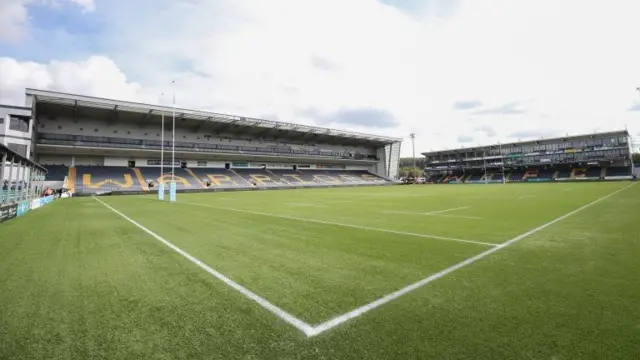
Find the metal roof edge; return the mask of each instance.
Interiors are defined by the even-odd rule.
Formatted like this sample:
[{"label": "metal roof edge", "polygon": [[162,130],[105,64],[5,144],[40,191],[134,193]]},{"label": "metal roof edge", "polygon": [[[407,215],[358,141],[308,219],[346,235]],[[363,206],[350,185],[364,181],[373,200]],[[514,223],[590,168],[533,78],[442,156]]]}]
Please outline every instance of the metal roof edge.
[{"label": "metal roof edge", "polygon": [[36,102],[42,101],[38,97],[85,102],[89,107],[93,104],[111,105],[116,106],[135,109],[146,112],[155,110],[161,112],[170,113],[174,111],[181,114],[203,117],[212,121],[227,122],[235,121],[236,123],[245,122],[249,125],[263,124],[264,125],[273,125],[273,127],[281,127],[285,130],[295,131],[301,129],[316,132],[324,135],[337,137],[350,138],[386,143],[401,142],[402,138],[391,137],[378,135],[361,133],[353,131],[342,130],[326,128],[315,126],[247,117],[243,116],[218,113],[207,111],[185,109],[171,106],[155,105],[143,103],[119,100],[53,91],[30,88],[26,88],[24,94],[34,96]]},{"label": "metal roof edge", "polygon": [[480,149],[493,147],[503,145],[508,145],[512,144],[517,145],[521,145],[535,143],[539,141],[549,142],[558,141],[565,139],[575,139],[588,137],[593,136],[621,135],[628,136],[629,134],[628,130],[618,130],[616,131],[609,131],[593,133],[582,134],[548,138],[535,139],[522,141],[497,143],[486,145],[473,146],[461,148],[450,149],[446,149],[423,152],[421,152],[421,155],[427,155],[439,153],[443,153],[458,152],[466,150],[475,149]]}]

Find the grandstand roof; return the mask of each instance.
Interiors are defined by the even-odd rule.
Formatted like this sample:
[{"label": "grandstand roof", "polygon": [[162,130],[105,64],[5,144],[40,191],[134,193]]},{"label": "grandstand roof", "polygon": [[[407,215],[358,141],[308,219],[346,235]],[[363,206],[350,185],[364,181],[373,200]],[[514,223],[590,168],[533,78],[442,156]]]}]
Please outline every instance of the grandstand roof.
[{"label": "grandstand roof", "polygon": [[[401,138],[382,136],[304,125],[211,112],[179,108],[175,108],[176,119],[204,122],[227,132],[261,136],[272,135],[276,134],[280,137],[295,139],[309,138],[319,142],[324,141],[330,142],[337,141],[344,144],[365,145],[380,145],[403,141]],[[172,116],[174,108],[170,106],[163,106],[116,100],[37,89],[26,88],[26,95],[34,98],[33,105],[45,104],[49,106],[71,108],[75,110],[81,108],[85,111],[94,110],[97,116],[106,110],[116,113],[135,113],[142,114],[144,119],[149,120],[153,117],[166,116]]]},{"label": "grandstand roof", "polygon": [[494,149],[500,146],[504,147],[515,146],[537,145],[542,144],[551,144],[566,141],[585,139],[601,137],[620,136],[628,137],[630,135],[626,129],[622,131],[615,131],[584,134],[550,138],[513,142],[501,143],[503,144],[498,143],[490,145],[479,146],[475,146],[464,148],[450,149],[435,151],[423,152],[422,155],[426,156],[440,154],[446,154],[463,152],[468,151],[481,151],[487,149]]},{"label": "grandstand roof", "polygon": [[[46,173],[48,171],[43,167],[37,163],[19,154],[0,143],[0,163],[2,158],[3,154],[12,155],[13,163],[16,164],[21,161],[25,162],[28,166],[36,168],[41,170]],[[11,161],[8,156],[6,161]],[[0,166],[5,165],[1,163]]]}]

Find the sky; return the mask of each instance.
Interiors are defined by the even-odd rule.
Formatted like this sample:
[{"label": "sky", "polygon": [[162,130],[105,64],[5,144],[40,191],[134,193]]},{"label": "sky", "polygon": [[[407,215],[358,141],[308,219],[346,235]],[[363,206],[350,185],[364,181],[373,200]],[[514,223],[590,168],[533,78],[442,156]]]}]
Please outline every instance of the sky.
[{"label": "sky", "polygon": [[624,129],[640,140],[640,52],[637,17],[640,12],[640,0],[623,0],[281,0],[0,0],[0,103],[24,105],[24,87],[30,87],[141,102],[170,105],[171,82],[175,80],[176,104],[183,107],[405,138],[401,154],[411,156],[409,133],[416,133],[416,152]]}]

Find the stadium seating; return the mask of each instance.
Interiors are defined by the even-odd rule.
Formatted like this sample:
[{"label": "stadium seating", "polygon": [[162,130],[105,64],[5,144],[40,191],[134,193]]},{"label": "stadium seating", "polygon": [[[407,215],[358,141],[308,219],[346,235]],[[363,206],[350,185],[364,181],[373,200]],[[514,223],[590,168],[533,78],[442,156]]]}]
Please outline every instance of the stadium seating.
[{"label": "stadium seating", "polygon": [[534,169],[530,168],[528,169],[527,169],[522,177],[522,181],[527,181],[531,179],[537,179],[538,177],[539,171],[538,169]]},{"label": "stadium seating", "polygon": [[546,168],[538,170],[537,178],[538,179],[542,181],[553,180],[556,170],[552,168]]},{"label": "stadium seating", "polygon": [[[234,188],[300,186],[353,185],[362,185],[388,182],[387,180],[372,174],[365,170],[333,170],[311,169],[299,170],[243,168],[230,169],[212,168],[196,168],[190,169],[174,168],[177,190],[191,190],[211,188]],[[162,177],[159,168],[155,167],[139,168],[91,166],[79,166],[68,170],[69,175],[75,172],[75,192],[80,193],[95,193],[115,191],[153,191],[154,187],[148,186],[151,182],[156,186],[161,182],[171,182],[171,170],[166,168]]]},{"label": "stadium seating", "polygon": [[571,168],[561,167],[563,168],[558,168],[557,171],[556,179],[566,179],[570,178],[572,171],[572,169]]},{"label": "stadium seating", "polygon": [[138,191],[142,190],[140,179],[136,175],[133,169],[125,167],[111,167],[89,166],[79,166],[74,168],[76,172],[75,187],[75,191],[82,193],[94,193],[114,191]]},{"label": "stadium seating", "polygon": [[64,181],[64,178],[67,176],[68,172],[68,167],[64,165],[44,165],[45,169],[46,167],[47,173],[45,177],[45,181]]},{"label": "stadium seating", "polygon": [[466,182],[477,182],[483,180],[484,173],[480,170],[472,170],[472,172],[465,178]]},{"label": "stadium seating", "polygon": [[525,171],[520,169],[515,169],[513,170],[512,170],[508,177],[508,180],[513,182],[517,182],[522,181],[523,178],[525,174]]},{"label": "stadium seating", "polygon": [[233,169],[232,171],[243,179],[245,183],[255,186],[260,187],[265,187],[282,186],[287,184],[280,176],[275,175],[264,169]]},{"label": "stadium seating", "polygon": [[577,178],[585,178],[586,176],[587,170],[584,168],[573,168],[571,172],[570,178],[574,179]]},{"label": "stadium seating", "polygon": [[191,170],[195,176],[200,182],[205,184],[205,187],[216,188],[241,188],[246,187],[249,185],[246,180],[238,175],[234,172],[229,170],[217,168],[193,168]]},{"label": "stadium seating", "polygon": [[[517,169],[509,170],[505,171],[505,177],[507,182],[532,182],[561,180],[579,180],[584,179],[597,180],[606,177],[631,177],[631,171],[629,167],[610,167],[606,168],[597,166],[581,167],[570,167],[565,165],[561,167],[553,167],[549,166],[537,168]],[[445,175],[441,174],[433,174],[428,177],[427,183],[453,182],[459,179],[464,179],[464,183],[482,183],[485,179],[484,174],[482,169],[470,169],[466,171],[466,175],[462,175],[454,173]],[[493,173],[489,171],[487,175],[488,182],[501,182],[503,177],[502,173]]]},{"label": "stadium seating", "polygon": [[585,176],[588,178],[600,178],[602,174],[602,169],[599,167],[588,167]]},{"label": "stadium seating", "polygon": [[[164,174],[160,175],[160,168],[137,168],[133,171],[139,171],[142,177],[141,181],[145,184],[152,182],[157,185],[162,182],[167,183],[172,181],[171,168],[164,168]],[[177,167],[173,169],[174,173],[174,179],[176,183],[176,189],[179,190],[195,189],[202,188],[200,184],[199,179],[194,177],[190,172],[182,168]]]},{"label": "stadium seating", "polygon": [[606,168],[606,176],[610,177],[623,176],[631,176],[631,172],[629,167],[610,167]]}]

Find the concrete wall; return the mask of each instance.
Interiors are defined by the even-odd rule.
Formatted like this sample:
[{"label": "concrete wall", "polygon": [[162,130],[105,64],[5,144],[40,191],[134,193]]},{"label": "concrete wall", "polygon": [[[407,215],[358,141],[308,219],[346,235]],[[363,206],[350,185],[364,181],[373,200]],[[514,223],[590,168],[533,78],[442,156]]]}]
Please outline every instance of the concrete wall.
[{"label": "concrete wall", "polygon": [[[0,131],[0,143],[12,149],[12,144],[27,146],[26,147],[25,157],[32,159],[31,153],[33,152],[33,121],[31,111],[31,109],[23,107],[0,105]],[[13,130],[10,130],[11,116],[23,116],[29,118],[28,128],[26,132]]]},{"label": "concrete wall", "polygon": [[40,154],[36,156],[35,161],[42,165],[61,165],[72,166],[73,162],[73,156],[69,155],[58,155]]},{"label": "concrete wall", "polygon": [[[226,163],[230,164],[231,168],[259,168],[264,165],[269,169],[292,169],[293,165],[297,165],[301,169],[317,169],[316,164],[311,164],[312,159],[306,162],[303,160],[297,163],[279,163],[240,161],[222,161],[206,160],[206,166],[201,161],[200,165],[197,160],[188,160],[186,165],[190,168],[204,167],[211,168],[224,168]],[[136,167],[161,167],[155,164],[150,165],[147,161],[156,161],[160,159],[156,158],[147,158],[135,157],[129,158],[105,157],[100,160],[96,159],[91,159],[91,164],[85,159],[80,164],[77,160],[81,158],[76,156],[75,165],[94,165],[99,163],[105,166],[110,166],[127,167],[129,161],[136,161]],[[64,164],[71,163],[71,157],[64,163],[60,162],[61,157],[52,157],[44,156],[40,158],[47,160],[42,164]],[[347,166],[347,169],[354,170],[371,170],[366,166]],[[164,167],[169,168],[171,159],[166,157]],[[176,167],[180,166],[180,159],[176,159]],[[56,162],[47,162],[52,159]],[[245,165],[247,166],[240,166],[240,164]]]}]

